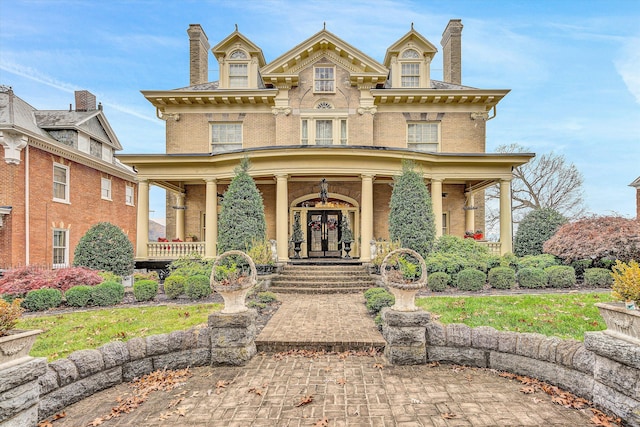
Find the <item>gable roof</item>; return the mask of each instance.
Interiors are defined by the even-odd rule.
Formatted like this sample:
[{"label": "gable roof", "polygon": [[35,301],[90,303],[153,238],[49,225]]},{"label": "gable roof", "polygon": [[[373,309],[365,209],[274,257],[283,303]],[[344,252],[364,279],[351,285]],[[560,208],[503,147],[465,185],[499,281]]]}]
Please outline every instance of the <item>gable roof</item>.
[{"label": "gable roof", "polygon": [[297,84],[298,72],[324,56],[348,70],[351,75],[352,83],[384,83],[389,71],[386,67],[356,48],[344,41],[325,29],[323,29],[274,60],[261,69],[262,80],[267,84],[276,84],[280,82],[284,83]]},{"label": "gable roof", "polygon": [[236,27],[236,30],[211,49],[213,54],[217,59],[218,55],[224,54],[231,50],[237,46],[242,48],[248,51],[250,55],[258,58],[258,63],[259,67],[265,66],[266,62],[262,50],[255,44],[238,31]]},{"label": "gable roof", "polygon": [[391,57],[399,55],[400,51],[405,49],[411,46],[427,55],[432,59],[438,51],[436,47],[424,37],[414,29],[412,24],[410,32],[408,32],[387,49],[383,63],[388,68],[391,64]]},{"label": "gable roof", "polygon": [[639,177],[630,184],[628,185],[639,189],[640,189],[640,177]]},{"label": "gable roof", "polygon": [[34,110],[34,116],[38,127],[46,130],[63,129],[73,129],[87,134],[92,138],[110,146],[117,150],[122,150],[122,147],[117,137],[108,122],[101,108],[91,111],[40,110]]}]

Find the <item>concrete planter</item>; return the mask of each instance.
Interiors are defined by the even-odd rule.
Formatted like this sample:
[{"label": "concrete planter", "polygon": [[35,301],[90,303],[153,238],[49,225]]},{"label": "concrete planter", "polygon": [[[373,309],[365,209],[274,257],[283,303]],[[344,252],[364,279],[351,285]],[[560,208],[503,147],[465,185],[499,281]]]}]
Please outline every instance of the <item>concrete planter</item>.
[{"label": "concrete planter", "polygon": [[[220,294],[224,300],[224,307],[221,313],[228,314],[246,312],[248,308],[245,303],[246,296],[251,288],[256,284],[257,278],[257,272],[255,264],[251,258],[245,253],[241,251],[233,250],[224,253],[219,256],[214,263],[210,279],[210,283],[212,290]],[[249,276],[230,277],[225,280],[216,280],[216,269],[222,262],[225,258],[234,256],[244,258],[249,265],[250,271]]]},{"label": "concrete planter", "polygon": [[596,303],[601,315],[606,323],[608,329],[603,332],[606,334],[635,344],[640,346],[640,311],[627,309],[623,303]]},{"label": "concrete planter", "polygon": [[0,369],[17,364],[29,358],[29,353],[38,335],[44,331],[38,330],[10,330],[7,335],[0,337]]},{"label": "concrete planter", "polygon": [[[427,278],[426,265],[424,259],[416,251],[406,248],[401,248],[390,252],[384,259],[380,268],[383,281],[395,298],[395,303],[390,309],[402,312],[407,312],[418,311],[421,309],[415,305],[415,296],[419,291],[427,286]],[[403,255],[408,255],[416,259],[419,264],[421,275],[413,281],[405,282],[401,280],[402,276],[398,274],[400,272],[391,265],[392,261]]]}]

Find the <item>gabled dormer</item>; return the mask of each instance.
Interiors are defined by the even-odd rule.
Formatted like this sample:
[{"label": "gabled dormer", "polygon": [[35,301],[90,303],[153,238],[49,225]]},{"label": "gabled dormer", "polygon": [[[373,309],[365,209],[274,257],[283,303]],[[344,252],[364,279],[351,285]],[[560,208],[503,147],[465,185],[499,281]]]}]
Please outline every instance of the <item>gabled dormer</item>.
[{"label": "gabled dormer", "polygon": [[[299,85],[299,75],[301,71],[324,58],[330,63],[347,70],[349,74],[349,85],[361,88],[369,88],[384,84],[388,71],[383,65],[354,47],[345,42],[327,30],[323,29],[276,59],[261,70],[262,78],[265,84],[271,86],[279,88],[289,88]],[[313,71],[313,87],[314,93],[331,93],[335,91],[335,84],[336,74],[333,67],[319,64]]]},{"label": "gabled dormer", "polygon": [[437,52],[437,48],[414,29],[412,23],[411,30],[391,46],[387,50],[384,61],[384,65],[389,68],[389,80],[388,85],[393,88],[428,88],[431,86],[430,73],[430,65],[433,58]]},{"label": "gabled dormer", "polygon": [[261,49],[238,31],[236,26],[236,30],[217,45],[212,48],[212,52],[218,61],[219,65],[219,89],[254,89],[263,88],[262,80],[260,77],[260,68],[267,64]]}]

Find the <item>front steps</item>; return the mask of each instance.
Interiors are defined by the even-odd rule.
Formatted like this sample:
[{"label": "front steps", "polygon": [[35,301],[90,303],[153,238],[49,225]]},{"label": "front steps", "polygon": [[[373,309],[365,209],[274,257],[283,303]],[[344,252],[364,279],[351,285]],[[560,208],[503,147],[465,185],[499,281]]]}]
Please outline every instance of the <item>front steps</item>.
[{"label": "front steps", "polygon": [[272,279],[270,290],[274,292],[283,293],[326,294],[337,293],[360,293],[375,285],[365,267],[359,264],[339,265],[288,264],[284,267],[280,274]]}]

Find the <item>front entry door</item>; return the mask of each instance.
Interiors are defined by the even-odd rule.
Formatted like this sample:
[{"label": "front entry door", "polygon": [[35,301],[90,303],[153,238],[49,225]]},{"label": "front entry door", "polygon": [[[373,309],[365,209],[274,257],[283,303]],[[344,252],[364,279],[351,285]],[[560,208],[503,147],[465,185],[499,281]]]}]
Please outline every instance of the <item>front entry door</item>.
[{"label": "front entry door", "polygon": [[308,214],[308,257],[341,257],[340,232],[341,211],[330,211],[309,211]]}]

